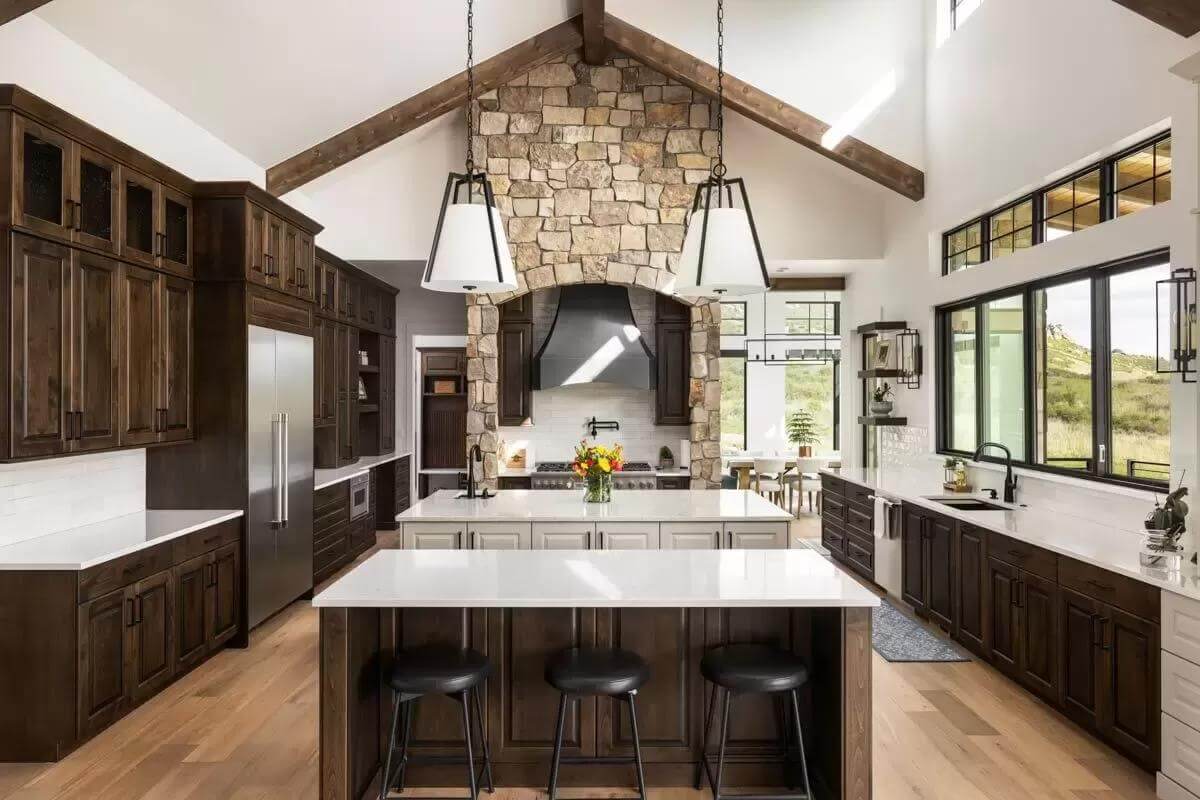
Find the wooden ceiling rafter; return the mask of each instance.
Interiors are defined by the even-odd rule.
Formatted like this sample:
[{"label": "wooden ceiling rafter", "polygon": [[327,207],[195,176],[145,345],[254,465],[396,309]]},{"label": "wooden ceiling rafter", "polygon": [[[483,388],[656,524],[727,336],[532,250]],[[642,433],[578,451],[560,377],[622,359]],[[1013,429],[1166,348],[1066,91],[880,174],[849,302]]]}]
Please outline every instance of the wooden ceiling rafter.
[{"label": "wooden ceiling rafter", "polygon": [[1120,5],[1184,37],[1191,37],[1200,31],[1200,4],[1193,0],[1114,0]]},{"label": "wooden ceiling rafter", "polygon": [[0,25],[5,24],[15,19],[33,11],[50,2],[50,0],[0,0]]},{"label": "wooden ceiling rafter", "polygon": [[[467,75],[463,71],[268,169],[267,190],[277,196],[293,190],[465,104],[467,97]],[[499,87],[558,56],[578,50],[583,46],[580,18],[576,16],[475,65],[476,91],[482,93]]]},{"label": "wooden ceiling rafter", "polygon": [[603,65],[607,57],[609,48],[605,33],[605,0],[583,0],[582,4],[583,52],[583,58],[586,63],[593,65]]},{"label": "wooden ceiling rafter", "polygon": [[[807,113],[727,73],[725,77],[725,105],[758,123],[829,158],[842,165],[914,201],[924,198],[924,176],[923,172],[852,136],[847,136],[831,150],[823,146],[822,137],[831,126]],[[611,46],[644,64],[710,97],[716,97],[718,88],[717,71],[715,67],[609,14],[605,20],[605,31]]]}]

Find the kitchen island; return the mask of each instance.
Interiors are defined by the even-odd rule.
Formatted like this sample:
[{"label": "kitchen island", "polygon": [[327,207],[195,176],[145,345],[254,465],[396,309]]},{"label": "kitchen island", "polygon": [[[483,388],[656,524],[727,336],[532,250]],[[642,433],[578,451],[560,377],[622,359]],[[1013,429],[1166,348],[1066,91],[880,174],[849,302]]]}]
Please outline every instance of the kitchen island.
[{"label": "kitchen island", "polygon": [[[605,506],[586,505],[566,492],[504,492],[494,501],[454,501],[442,495],[425,500],[397,518],[402,523],[461,525],[462,534],[441,542],[447,548],[379,551],[314,598],[321,615],[321,797],[339,800],[377,795],[380,766],[387,744],[391,697],[385,681],[394,649],[438,642],[471,647],[487,655],[494,669],[485,689],[484,725],[499,786],[544,786],[548,777],[558,695],[542,678],[546,657],[565,647],[623,647],[643,655],[653,674],[639,695],[639,725],[649,785],[689,787],[700,752],[706,690],[698,667],[707,648],[731,642],[771,642],[805,657],[814,676],[802,692],[801,713],[818,797],[870,798],[870,609],[880,601],[851,577],[812,551],[756,549],[739,545],[746,525],[786,526],[770,503],[746,492],[625,492]],[[726,786],[781,785],[781,767],[751,763],[748,758],[777,751],[781,721],[770,697],[746,697],[734,707]],[[623,706],[606,698],[576,700],[568,716],[565,755],[628,756],[632,747]],[[461,711],[449,698],[425,698],[413,726],[414,755],[461,755]],[[493,549],[468,532],[484,524],[510,526],[519,534],[543,522],[595,530],[594,538],[548,539],[549,546],[524,548],[521,537],[505,539],[505,549]],[[643,535],[637,552],[611,544],[620,526],[637,524],[644,535],[697,524],[696,547],[651,547]],[[560,785],[598,787],[631,785],[633,776],[628,764],[575,765],[560,774]],[[411,767],[410,786],[460,786],[464,778],[461,764]],[[668,500],[665,496],[693,496],[693,502]]]}]

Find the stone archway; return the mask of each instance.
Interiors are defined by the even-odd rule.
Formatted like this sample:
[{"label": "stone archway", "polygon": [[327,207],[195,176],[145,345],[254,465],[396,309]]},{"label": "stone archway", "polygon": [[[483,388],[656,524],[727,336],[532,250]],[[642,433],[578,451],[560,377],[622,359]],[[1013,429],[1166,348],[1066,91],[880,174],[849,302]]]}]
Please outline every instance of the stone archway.
[{"label": "stone archway", "polygon": [[[479,133],[473,143],[473,159],[487,168],[518,273],[518,292],[468,296],[468,386],[467,447],[478,444],[484,453],[483,478],[494,488],[498,472],[498,304],[532,291],[576,284],[613,284],[671,294],[683,241],[686,215],[698,184],[709,174],[717,143],[708,101],[687,87],[626,57],[610,58],[605,65],[590,66],[573,53],[546,63],[504,86],[479,97]],[[719,302],[678,300],[691,306],[690,423],[692,488],[720,487]]]}]

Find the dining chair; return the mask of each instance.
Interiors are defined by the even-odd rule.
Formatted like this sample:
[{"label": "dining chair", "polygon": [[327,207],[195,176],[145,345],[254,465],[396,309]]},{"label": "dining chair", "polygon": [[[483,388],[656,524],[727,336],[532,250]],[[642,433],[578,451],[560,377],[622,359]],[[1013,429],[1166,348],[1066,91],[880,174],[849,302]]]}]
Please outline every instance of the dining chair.
[{"label": "dining chair", "polygon": [[787,468],[786,460],[782,458],[754,458],[754,481],[755,491],[760,494],[765,494],[777,504],[783,506],[783,484],[781,480],[783,474]]}]

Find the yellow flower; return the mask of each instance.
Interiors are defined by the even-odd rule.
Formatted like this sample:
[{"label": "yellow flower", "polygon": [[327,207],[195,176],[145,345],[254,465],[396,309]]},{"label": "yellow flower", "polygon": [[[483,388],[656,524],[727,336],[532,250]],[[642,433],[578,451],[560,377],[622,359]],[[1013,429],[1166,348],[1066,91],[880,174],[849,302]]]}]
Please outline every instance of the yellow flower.
[{"label": "yellow flower", "polygon": [[611,471],[611,465],[609,460],[607,456],[602,455],[599,460],[599,465],[602,470],[606,472]]}]

